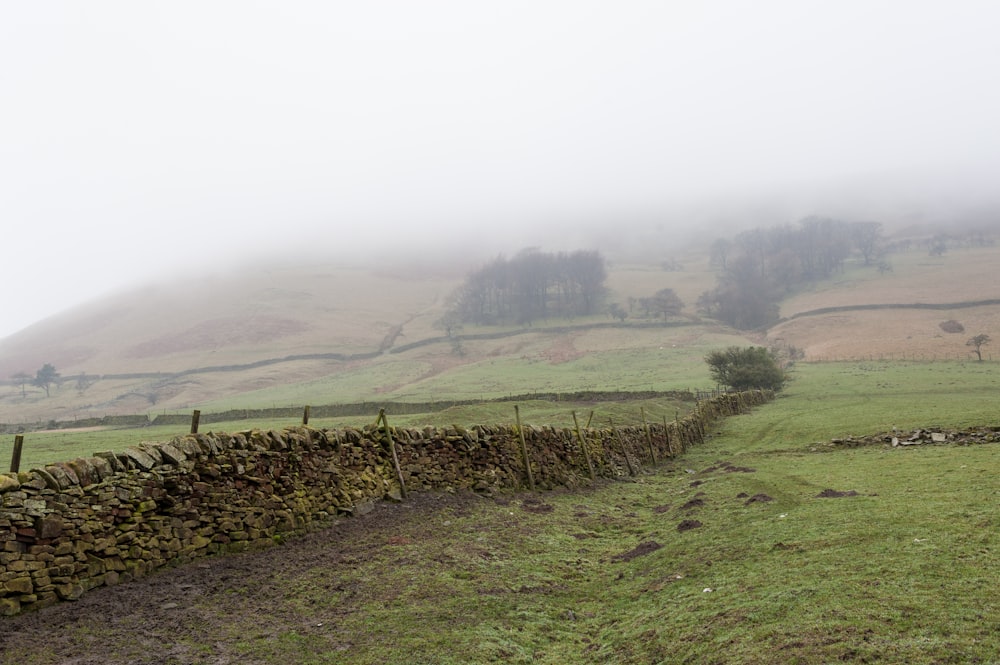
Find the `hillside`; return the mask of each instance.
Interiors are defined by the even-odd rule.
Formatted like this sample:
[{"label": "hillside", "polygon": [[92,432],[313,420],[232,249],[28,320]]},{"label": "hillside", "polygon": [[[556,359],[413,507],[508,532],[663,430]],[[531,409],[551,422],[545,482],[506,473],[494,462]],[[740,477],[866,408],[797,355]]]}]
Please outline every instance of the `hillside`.
[{"label": "hillside", "polygon": [[[806,315],[812,311],[824,308],[848,308],[873,305],[943,305],[1000,299],[1000,283],[995,278],[995,267],[1000,256],[1000,249],[990,247],[952,250],[943,256],[931,257],[924,250],[916,248],[890,256],[894,271],[882,275],[875,269],[854,265],[835,278],[789,297],[782,303],[781,314],[785,321],[770,328],[767,337],[771,342],[781,340],[804,350],[806,359],[821,360],[854,359],[867,357],[941,359],[973,359],[965,342],[974,335],[984,333],[1000,340],[1000,307],[994,304],[983,306],[944,307],[939,309],[899,308],[846,310],[816,315]],[[939,324],[953,319],[962,324],[964,332],[947,333]]]},{"label": "hillside", "polygon": [[[65,381],[47,400],[41,390],[28,385],[26,398],[21,397],[20,386],[4,386],[0,407],[0,420],[8,422],[36,418],[61,418],[68,413],[137,413],[156,405],[166,408],[279,383],[295,383],[321,376],[346,364],[334,362],[286,363],[277,370],[271,366],[177,378],[176,374],[204,368],[246,365],[293,355],[326,354],[352,355],[376,352],[388,337],[406,335],[421,338],[437,334],[432,327],[444,299],[461,274],[435,273],[425,267],[416,280],[407,275],[333,265],[281,268],[222,274],[201,280],[151,286],[138,291],[118,294],[53,317],[0,341],[0,375],[6,379],[21,371],[31,374],[44,363],[53,363]],[[101,379],[84,388],[76,380],[81,373],[91,377],[161,373],[164,379]]]},{"label": "hillside", "polygon": [[[965,342],[972,335],[1000,330],[1000,306],[941,309],[850,310],[810,315],[821,308],[885,304],[941,304],[1000,298],[1000,284],[991,277],[1000,249],[956,249],[933,259],[920,249],[892,255],[893,272],[884,274],[855,260],[831,280],[804,288],[781,303],[783,321],[766,332],[747,334],[698,318],[694,305],[700,293],[714,285],[714,275],[703,256],[687,257],[681,270],[665,271],[661,266],[613,261],[609,263],[608,301],[622,303],[672,287],[686,303],[685,316],[666,327],[643,327],[635,317],[616,327],[604,314],[584,320],[547,320],[522,330],[465,327],[459,348],[442,339],[443,331],[435,327],[448,296],[461,281],[468,267],[424,261],[380,271],[337,264],[297,266],[289,262],[121,293],[50,318],[0,342],[0,422],[21,423],[124,414],[154,414],[198,408],[211,410],[362,401],[492,397],[551,390],[564,391],[612,388],[669,389],[704,387],[710,380],[700,358],[719,345],[753,342],[792,345],[804,351],[806,360],[870,357],[971,358]],[[9,380],[17,372],[32,374],[45,363],[52,363],[64,378],[48,398],[41,389]],[[951,318],[964,324],[963,333],[946,333],[939,324]]]}]

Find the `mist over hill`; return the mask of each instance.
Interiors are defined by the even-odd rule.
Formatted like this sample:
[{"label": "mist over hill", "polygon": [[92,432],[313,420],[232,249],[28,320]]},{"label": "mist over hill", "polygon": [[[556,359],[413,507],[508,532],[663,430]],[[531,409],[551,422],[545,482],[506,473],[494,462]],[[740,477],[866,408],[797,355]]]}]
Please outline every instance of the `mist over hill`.
[{"label": "mist over hill", "polygon": [[[696,362],[716,334],[728,335],[731,341],[796,347],[810,360],[913,353],[963,359],[967,335],[944,333],[937,325],[948,318],[963,321],[970,335],[1000,330],[998,307],[916,312],[863,310],[811,315],[816,310],[896,303],[962,303],[1000,297],[1000,287],[992,277],[998,253],[994,246],[971,247],[963,238],[987,218],[972,217],[948,227],[953,247],[941,256],[929,256],[925,242],[942,227],[914,223],[892,237],[914,239],[889,258],[895,268],[883,273],[853,257],[827,280],[800,285],[780,302],[780,321],[768,330],[737,331],[705,318],[696,302],[717,282],[718,265],[711,265],[705,237],[719,237],[714,228],[687,239],[651,224],[630,236],[649,239],[642,252],[630,251],[631,239],[600,248],[608,263],[605,303],[631,310],[617,337],[608,332],[581,337],[566,327],[613,324],[605,306],[581,321],[545,319],[524,328],[518,342],[472,342],[494,331],[503,338],[519,330],[468,325],[458,333],[470,341],[447,340],[441,320],[458,285],[491,255],[485,251],[413,256],[386,253],[377,266],[296,256],[251,262],[201,277],[166,281],[102,298],[52,316],[0,341],[0,422],[28,422],[185,409],[229,399],[235,404],[284,399],[290,386],[314,404],[369,399],[382,394],[404,399],[409,384],[499,359],[527,366],[534,362],[559,363],[610,348],[634,347],[641,354],[663,347],[654,335],[629,340],[627,334],[644,320],[634,303],[667,287],[684,303],[681,315],[670,324],[689,332],[669,344]],[[49,396],[29,381],[43,364],[52,364],[62,377]],[[337,390],[328,387],[332,377],[339,377]]]}]

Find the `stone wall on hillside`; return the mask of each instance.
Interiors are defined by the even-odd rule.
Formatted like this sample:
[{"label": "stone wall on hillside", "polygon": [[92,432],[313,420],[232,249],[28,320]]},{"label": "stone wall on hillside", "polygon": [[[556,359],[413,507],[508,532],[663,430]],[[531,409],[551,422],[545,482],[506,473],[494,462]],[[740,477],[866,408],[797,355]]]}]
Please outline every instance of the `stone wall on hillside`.
[{"label": "stone wall on hillside", "polygon": [[[772,397],[768,392],[728,394],[700,402],[692,414],[678,421],[636,427],[571,429],[506,425],[411,429],[375,427],[329,430],[299,427],[282,430],[186,435],[164,443],[142,443],[119,453],[109,452],[16,474],[0,474],[0,614],[7,615],[79,598],[87,589],[128,581],[165,565],[187,561],[196,557],[269,545],[289,535],[329,522],[335,515],[360,513],[380,499],[401,500],[406,492],[463,489],[485,492],[506,488],[574,486],[593,478],[633,474],[657,461],[681,454],[687,446],[704,439],[706,425],[722,416],[739,413]],[[525,449],[531,464],[527,469],[523,463]]]}]

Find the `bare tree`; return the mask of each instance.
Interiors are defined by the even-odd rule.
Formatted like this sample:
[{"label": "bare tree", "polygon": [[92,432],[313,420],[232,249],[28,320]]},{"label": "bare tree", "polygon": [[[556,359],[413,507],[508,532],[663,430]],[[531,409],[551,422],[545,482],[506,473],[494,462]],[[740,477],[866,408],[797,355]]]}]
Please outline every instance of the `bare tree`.
[{"label": "bare tree", "polygon": [[882,242],[882,225],[877,222],[856,222],[851,225],[852,238],[855,246],[862,255],[865,266],[869,266],[877,256]]},{"label": "bare tree", "polygon": [[660,290],[655,293],[651,300],[651,308],[654,314],[658,316],[662,315],[665,322],[668,317],[679,315],[684,305],[681,299],[672,288],[666,288]]},{"label": "bare tree", "polygon": [[982,362],[982,355],[981,351],[982,347],[991,341],[989,335],[985,334],[979,334],[969,339],[966,343],[967,346],[973,347],[973,351],[977,356],[979,362]]},{"label": "bare tree", "polygon": [[929,242],[929,256],[942,256],[947,252],[949,236],[943,234],[936,234]]},{"label": "bare tree", "polygon": [[618,303],[612,303],[608,308],[608,314],[613,318],[617,319],[623,323],[629,313]]},{"label": "bare tree", "polygon": [[731,241],[725,238],[718,238],[712,242],[709,250],[710,254],[710,265],[715,266],[723,271],[727,270],[727,261],[729,256],[733,249],[733,245]]},{"label": "bare tree", "polygon": [[20,386],[22,394],[22,398],[26,398],[25,384],[32,382],[32,376],[26,372],[22,371],[14,374],[11,378],[15,380]]}]

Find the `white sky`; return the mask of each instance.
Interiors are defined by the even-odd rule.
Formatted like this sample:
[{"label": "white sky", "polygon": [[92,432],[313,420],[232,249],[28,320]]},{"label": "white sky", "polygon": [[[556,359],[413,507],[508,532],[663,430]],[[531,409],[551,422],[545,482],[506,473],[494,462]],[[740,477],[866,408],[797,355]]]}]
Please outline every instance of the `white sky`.
[{"label": "white sky", "polygon": [[[691,210],[739,219],[741,202],[756,197],[795,201],[790,212],[875,214],[898,205],[968,206],[993,196],[1000,158],[1000,38],[1000,3],[991,1],[770,0],[619,2],[332,1],[0,2],[0,241],[5,279],[0,290],[0,338],[67,307],[152,278],[266,252],[327,252],[332,256],[373,255],[383,246],[412,248],[512,241],[520,247],[583,220],[612,230],[631,214],[653,216],[670,226],[703,223]],[[872,206],[851,208],[849,195]]]}]

